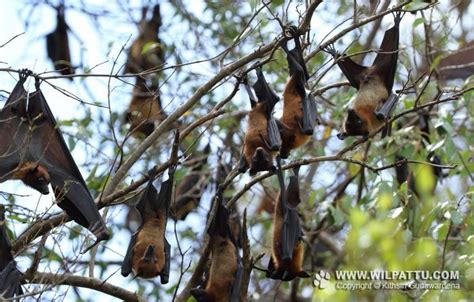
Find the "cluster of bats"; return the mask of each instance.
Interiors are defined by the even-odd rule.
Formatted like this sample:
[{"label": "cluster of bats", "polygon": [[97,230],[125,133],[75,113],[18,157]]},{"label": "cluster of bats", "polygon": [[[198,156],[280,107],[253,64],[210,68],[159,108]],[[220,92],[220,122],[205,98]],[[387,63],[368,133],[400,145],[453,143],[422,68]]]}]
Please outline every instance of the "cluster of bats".
[{"label": "cluster of bats", "polygon": [[[286,32],[280,46],[286,54],[289,68],[289,77],[283,93],[283,114],[279,120],[273,116],[274,107],[280,99],[267,82],[259,62],[256,68],[257,81],[251,88],[246,77],[242,82],[249,96],[251,108],[240,159],[237,169],[244,174],[248,169],[250,176],[262,171],[276,172],[280,189],[272,204],[273,219],[272,252],[266,272],[267,277],[286,281],[310,276],[303,268],[304,249],[297,205],[301,204],[298,174],[300,169],[295,167],[286,185],[280,159],[286,159],[291,151],[306,144],[311,138],[318,119],[315,99],[306,86],[309,78],[300,43],[300,32],[291,26]],[[109,238],[109,234],[90,193],[72,157],[36,79],[36,90],[30,94],[26,92],[23,85],[32,72],[22,69],[18,81],[0,113],[0,133],[5,143],[0,144],[0,182],[15,178],[43,194],[48,194],[50,184],[58,205],[76,222],[90,230],[97,238],[96,243]],[[209,144],[201,152],[202,156],[191,165],[191,173],[187,174],[176,187],[176,199],[172,202],[176,163],[169,167],[167,180],[161,182],[158,190],[155,184],[157,176],[152,170],[148,173],[149,181],[135,206],[140,218],[140,225],[132,237],[122,264],[121,274],[125,276],[131,274],[143,278],[154,278],[160,276],[162,285],[168,282],[170,271],[170,245],[165,237],[168,218],[183,220],[199,203],[205,183],[202,171],[211,150]],[[358,90],[346,115],[338,137],[342,139],[348,136],[366,136],[385,125],[383,135],[391,133],[387,121],[399,98],[392,92],[398,58],[399,26],[402,16],[398,11],[394,16],[395,25],[386,32],[372,67],[361,66],[329,45],[325,50],[332,55],[352,86]],[[207,229],[210,239],[210,263],[205,285],[191,290],[191,294],[199,301],[238,301],[242,274],[242,261],[240,255],[240,230],[218,189],[214,201],[215,214]],[[140,73],[155,68],[163,62],[163,53],[158,36],[161,21],[159,5],[153,8],[151,19],[146,19],[147,9],[143,11],[139,37],[132,43],[125,68],[126,73]],[[150,76],[137,76],[136,84],[126,118],[132,129],[148,136],[163,116],[160,103],[156,75],[150,72]],[[21,273],[17,270],[4,224],[4,208],[0,207],[0,293],[6,298],[21,293]],[[68,27],[64,18],[64,7],[58,7],[57,29],[47,36],[48,54],[61,74],[73,74],[75,69],[71,66],[67,35]],[[406,165],[397,167],[397,180],[410,182],[411,176]],[[428,118],[420,118],[420,128],[429,135]],[[149,43],[156,43],[156,49],[143,54],[143,48]],[[439,164],[439,157],[430,153],[428,161]],[[177,131],[172,146],[179,145],[179,135]],[[221,176],[216,177],[220,183],[226,175],[225,168]],[[170,160],[176,158],[177,149],[173,148]],[[288,43],[292,39],[295,46],[290,51]]]},{"label": "cluster of bats", "polygon": [[[159,84],[157,76],[157,72],[152,72],[164,61],[164,52],[161,41],[158,36],[161,24],[160,5],[155,5],[152,10],[151,17],[147,20],[148,7],[143,7],[141,20],[139,24],[139,34],[132,44],[129,50],[124,70],[124,73],[130,73],[137,74],[130,104],[124,117],[124,123],[129,123],[131,132],[134,136],[141,137],[151,134],[157,124],[167,116],[162,109],[159,91]],[[48,56],[53,63],[55,69],[63,75],[74,75],[75,69],[71,62],[71,57],[68,33],[70,29],[65,19],[65,9],[63,3],[55,8],[57,12],[57,21],[56,28],[46,36],[47,52]],[[72,80],[74,78],[70,77],[68,79]]]}]

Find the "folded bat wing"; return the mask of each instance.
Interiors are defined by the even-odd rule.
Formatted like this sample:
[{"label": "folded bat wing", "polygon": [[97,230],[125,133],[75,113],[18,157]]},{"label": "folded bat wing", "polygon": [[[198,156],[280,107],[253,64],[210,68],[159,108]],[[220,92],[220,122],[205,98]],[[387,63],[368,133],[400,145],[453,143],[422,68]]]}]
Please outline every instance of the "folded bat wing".
[{"label": "folded bat wing", "polygon": [[24,150],[22,147],[25,143],[26,126],[21,116],[26,117],[26,98],[27,94],[23,86],[27,76],[26,74],[22,72],[19,80],[11,93],[4,106],[0,111],[0,135],[2,139],[2,143],[0,145],[0,183],[8,179],[11,171],[19,164],[23,156]]},{"label": "folded bat wing", "polygon": [[267,105],[267,118],[270,119],[273,113],[274,106],[280,99],[276,93],[270,87],[267,82],[260,66],[256,69],[257,77],[257,82],[253,86],[259,103],[260,102],[265,102]]},{"label": "folded bat wing", "polygon": [[138,231],[132,235],[132,236],[127,249],[125,257],[122,263],[121,270],[121,272],[122,276],[126,277],[132,272],[133,260],[133,249],[137,240],[138,235]]},{"label": "folded bat wing", "polygon": [[15,295],[19,295],[23,294],[23,289],[22,291],[21,284],[22,274],[17,268],[11,252],[11,244],[6,231],[5,226],[5,219],[4,210],[3,206],[0,206],[0,274],[0,295],[6,298],[11,298]]},{"label": "folded bat wing", "polygon": [[23,291],[21,285],[22,273],[16,268],[16,263],[13,259],[0,273],[0,294],[5,298],[11,298],[17,295],[22,295]]},{"label": "folded bat wing", "polygon": [[271,89],[266,80],[263,74],[261,67],[256,69],[257,75],[257,81],[253,87],[255,91],[257,96],[258,102],[266,102],[267,117],[268,123],[267,127],[268,135],[268,142],[266,142],[268,146],[271,151],[276,151],[280,149],[282,141],[281,140],[280,130],[273,115],[273,110],[276,103],[280,100],[276,93]]},{"label": "folded bat wing", "polygon": [[356,63],[349,57],[341,57],[337,62],[337,64],[343,73],[349,81],[351,86],[359,90],[361,78],[362,73],[368,68],[366,67]]},{"label": "folded bat wing", "polygon": [[375,59],[373,64],[377,69],[379,74],[381,74],[387,89],[389,92],[392,90],[396,71],[398,58],[399,40],[399,26],[402,16],[400,11],[395,14],[395,24],[393,27],[386,31],[382,42],[380,48],[380,50]]},{"label": "folded bat wing", "polygon": [[32,132],[28,149],[28,160],[36,161],[47,168],[51,178],[51,184],[60,207],[75,221],[90,230],[96,236],[98,241],[108,239],[109,235],[95,203],[75,162],[65,142],[61,132],[40,89],[31,94],[28,109],[28,115],[33,125]]}]

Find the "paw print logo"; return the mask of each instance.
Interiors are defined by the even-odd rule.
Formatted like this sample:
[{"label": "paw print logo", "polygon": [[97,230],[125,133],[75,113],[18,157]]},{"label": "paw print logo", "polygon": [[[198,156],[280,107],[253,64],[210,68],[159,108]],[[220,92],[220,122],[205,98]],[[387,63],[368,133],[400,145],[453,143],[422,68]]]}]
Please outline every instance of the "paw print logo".
[{"label": "paw print logo", "polygon": [[323,289],[327,287],[329,283],[330,277],[330,276],[329,272],[322,270],[320,270],[318,274],[317,272],[313,277],[313,283],[314,287],[316,287],[320,289]]}]

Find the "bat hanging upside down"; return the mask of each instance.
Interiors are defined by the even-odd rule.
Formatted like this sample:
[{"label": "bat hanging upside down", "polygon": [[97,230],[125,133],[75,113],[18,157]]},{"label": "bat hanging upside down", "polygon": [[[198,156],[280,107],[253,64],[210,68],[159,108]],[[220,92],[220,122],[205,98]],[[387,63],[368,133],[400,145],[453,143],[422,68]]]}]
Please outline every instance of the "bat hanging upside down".
[{"label": "bat hanging upside down", "polygon": [[300,224],[297,210],[297,206],[300,202],[300,198],[298,172],[299,167],[294,169],[294,175],[290,177],[290,181],[286,189],[281,168],[280,160],[277,156],[277,174],[281,189],[277,200],[275,204],[273,223],[273,232],[272,255],[270,259],[267,271],[267,277],[286,281],[292,280],[298,277],[304,278],[311,277],[303,270],[304,248],[302,240],[303,235]]},{"label": "bat hanging upside down", "polygon": [[293,36],[295,46],[291,51],[288,49],[286,39],[280,45],[287,55],[290,77],[285,87],[283,97],[284,105],[282,118],[278,121],[281,131],[282,144],[280,154],[281,158],[288,158],[290,151],[303,145],[308,142],[313,134],[315,124],[318,120],[315,100],[311,92],[306,90],[306,87],[309,76],[303,56],[298,34],[295,28],[291,27],[289,31]]},{"label": "bat hanging upside down", "polygon": [[243,270],[242,261],[238,252],[237,243],[232,233],[229,223],[229,211],[222,203],[222,197],[220,196],[215,200],[218,202],[216,214],[208,230],[211,242],[211,262],[208,281],[205,289],[200,289],[196,288],[191,290],[191,294],[195,297],[198,302],[235,302],[240,301],[240,292],[242,273]]},{"label": "bat hanging upside down", "polygon": [[[55,69],[63,75],[71,75],[75,73],[74,67],[72,66],[70,52],[68,34],[68,30],[70,29],[65,20],[65,10],[64,5],[59,5],[57,8],[57,25],[54,31],[47,35],[46,39],[47,45],[47,52],[48,56],[54,64]],[[68,78],[71,80],[73,78]]]},{"label": "bat hanging upside down", "polygon": [[61,132],[39,87],[39,80],[36,81],[36,91],[27,95],[23,85],[31,71],[23,70],[20,73],[20,78],[5,104],[0,113],[0,132],[3,142],[0,146],[0,183],[12,179],[20,179],[25,184],[44,194],[50,193],[47,185],[51,184],[59,206],[75,221],[88,229],[97,237],[97,241],[108,239],[109,235],[104,222],[99,213],[97,207],[73,158],[68,149]]},{"label": "bat hanging upside down", "polygon": [[[175,169],[177,165],[173,164],[168,171],[168,179],[162,182],[159,194],[153,184],[155,177],[155,173],[154,169],[149,172],[149,181],[136,207],[141,217],[141,225],[135,234],[131,238],[121,269],[121,274],[126,277],[133,271],[135,276],[147,279],[160,276],[162,285],[168,283],[170,271],[170,245],[165,237],[166,231],[166,226],[169,215],[169,209],[172,195]],[[175,136],[175,146],[179,141],[179,132]],[[176,156],[172,154],[172,159]]]},{"label": "bat hanging upside down", "polygon": [[[394,81],[398,59],[399,41],[399,25],[402,18],[401,12],[396,12],[394,16],[395,25],[390,29],[386,31],[379,51],[371,67],[362,66],[356,63],[351,59],[340,54],[336,51],[333,45],[328,46],[325,51],[329,53],[335,58],[338,65],[353,87],[357,89],[358,91],[346,116],[341,131],[338,136],[341,140],[348,136],[365,136],[382,126],[389,117],[395,106],[398,100],[398,95],[391,93]],[[390,133],[389,125],[382,132],[382,137]]]},{"label": "bat hanging upside down", "polygon": [[244,84],[250,99],[251,109],[248,115],[248,124],[246,133],[244,139],[243,151],[240,159],[239,170],[242,174],[250,167],[249,174],[254,175],[258,172],[263,171],[274,170],[273,160],[281,146],[281,138],[279,129],[273,115],[273,108],[280,98],[271,89],[267,83],[260,67],[256,69],[258,81],[252,86],[257,96],[256,99],[247,83]]}]

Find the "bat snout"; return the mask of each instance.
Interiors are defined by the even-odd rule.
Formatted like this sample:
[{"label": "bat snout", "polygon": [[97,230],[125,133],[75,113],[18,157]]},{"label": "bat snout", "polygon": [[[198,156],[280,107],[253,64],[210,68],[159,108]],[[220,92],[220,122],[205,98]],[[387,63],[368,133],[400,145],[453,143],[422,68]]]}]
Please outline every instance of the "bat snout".
[{"label": "bat snout", "polygon": [[44,195],[50,194],[49,193],[49,187],[46,185],[42,186],[39,189],[40,193]]}]

